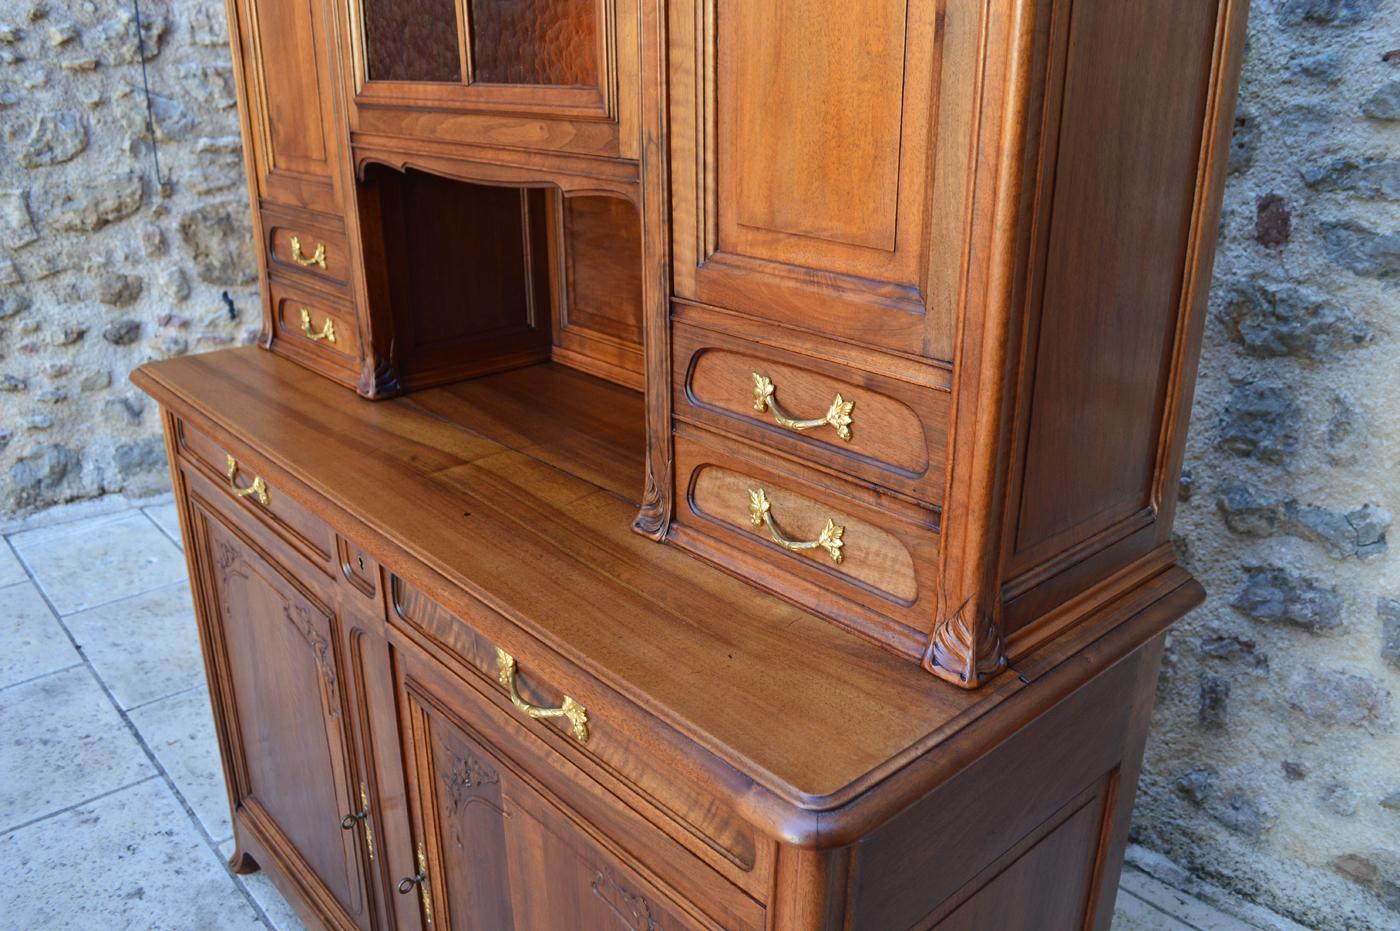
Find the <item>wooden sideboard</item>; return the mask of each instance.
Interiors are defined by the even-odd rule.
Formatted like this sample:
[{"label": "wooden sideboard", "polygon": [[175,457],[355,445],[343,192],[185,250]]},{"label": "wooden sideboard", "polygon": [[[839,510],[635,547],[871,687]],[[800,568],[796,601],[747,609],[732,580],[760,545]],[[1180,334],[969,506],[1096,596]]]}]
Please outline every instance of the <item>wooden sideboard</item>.
[{"label": "wooden sideboard", "polygon": [[672,929],[1108,928],[1166,628],[1201,599],[1201,588],[1175,562],[1169,536],[1209,279],[1246,11],[1244,0],[1133,4],[1101,0],[354,0],[228,0],[264,301],[263,345],[144,365],[132,378],[161,404],[235,830],[235,870],[265,869],[310,925],[366,929]]}]

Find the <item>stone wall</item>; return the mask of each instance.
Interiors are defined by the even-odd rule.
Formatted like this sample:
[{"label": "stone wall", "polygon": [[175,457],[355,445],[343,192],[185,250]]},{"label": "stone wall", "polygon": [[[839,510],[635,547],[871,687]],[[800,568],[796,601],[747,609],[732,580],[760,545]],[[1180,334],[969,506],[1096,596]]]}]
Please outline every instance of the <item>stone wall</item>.
[{"label": "stone wall", "polygon": [[1134,830],[1138,841],[1307,925],[1319,928],[1400,928],[1400,706],[1400,569],[1387,539],[1400,497],[1400,84],[1400,3],[1395,0],[1254,0],[1216,271],[1177,526],[1184,561],[1206,586],[1210,600],[1171,632]]},{"label": "stone wall", "polygon": [[[1400,926],[1400,744],[1395,693],[1400,686],[1400,574],[1387,542],[1400,485],[1400,67],[1400,0],[1255,0],[1179,524],[1182,555],[1210,590],[1210,601],[1172,632],[1138,809],[1136,838],[1194,870],[1317,928]],[[0,517],[106,492],[147,493],[167,482],[153,408],[125,380],[139,362],[248,341],[256,334],[258,310],[222,5],[200,1],[143,6],[144,44],[160,178],[154,171],[136,23],[130,7],[108,0],[77,5],[21,1],[0,19]]]},{"label": "stone wall", "polygon": [[139,18],[131,0],[12,0],[0,6],[0,435],[0,519],[59,502],[111,493],[146,494],[169,484],[155,406],[127,382],[128,372],[141,362],[230,345],[256,335],[260,313],[223,3],[216,2],[140,3]]}]

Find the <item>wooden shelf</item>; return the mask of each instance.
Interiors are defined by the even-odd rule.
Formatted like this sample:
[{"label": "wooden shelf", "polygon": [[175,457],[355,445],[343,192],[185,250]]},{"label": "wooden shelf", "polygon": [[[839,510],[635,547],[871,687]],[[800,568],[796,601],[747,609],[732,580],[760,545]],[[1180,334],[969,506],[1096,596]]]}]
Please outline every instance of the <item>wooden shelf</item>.
[{"label": "wooden shelf", "polygon": [[403,401],[496,442],[509,449],[557,468],[639,508],[644,487],[646,441],[643,394],[557,363],[543,363],[413,393]]}]

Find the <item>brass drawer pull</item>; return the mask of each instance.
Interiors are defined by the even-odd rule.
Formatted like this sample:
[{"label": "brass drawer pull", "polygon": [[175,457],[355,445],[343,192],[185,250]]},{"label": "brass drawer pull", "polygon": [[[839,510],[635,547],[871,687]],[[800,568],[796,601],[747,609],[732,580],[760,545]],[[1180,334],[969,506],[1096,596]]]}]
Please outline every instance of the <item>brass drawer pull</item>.
[{"label": "brass drawer pull", "polygon": [[755,372],[753,376],[754,384],[754,408],[759,413],[771,411],[778,425],[794,431],[801,431],[826,426],[834,428],[839,438],[848,442],[852,439],[851,425],[853,421],[851,414],[855,402],[844,400],[841,394],[837,394],[825,416],[821,418],[804,420],[793,418],[781,409],[775,396],[776,388],[768,377]]},{"label": "brass drawer pull", "polygon": [[320,333],[315,332],[312,325],[310,312],[307,307],[300,308],[301,330],[308,338],[314,341],[319,341],[323,340],[331,344],[335,344],[337,340],[333,318],[326,317]]},{"label": "brass drawer pull", "polygon": [[247,488],[240,488],[237,483],[237,478],[240,468],[235,458],[231,455],[227,455],[226,459],[227,463],[226,475],[231,493],[236,497],[255,497],[258,502],[265,506],[269,504],[269,498],[267,485],[264,479],[259,476],[254,478],[253,482]]},{"label": "brass drawer pull", "polygon": [[428,881],[427,862],[423,845],[420,841],[417,848],[417,854],[418,872],[412,877],[404,878],[399,881],[396,888],[399,894],[408,895],[416,886],[420,891],[425,922],[431,926],[433,920],[431,896]]},{"label": "brass drawer pull", "polygon": [[327,266],[326,257],[326,248],[324,243],[319,243],[310,259],[303,254],[299,237],[294,235],[289,239],[292,251],[291,257],[294,262],[302,267],[318,266],[321,270],[326,270]]},{"label": "brass drawer pull", "polygon": [[586,743],[589,737],[588,716],[586,709],[572,698],[565,695],[563,703],[560,707],[554,708],[543,707],[530,704],[520,696],[516,680],[517,666],[515,659],[502,649],[497,648],[497,662],[500,683],[507,689],[513,704],[528,716],[535,719],[555,718],[560,717],[567,718],[571,724],[574,737],[581,743]]},{"label": "brass drawer pull", "polygon": [[843,558],[842,554],[844,527],[837,525],[829,517],[818,539],[813,541],[795,541],[788,538],[780,531],[771,513],[771,505],[763,489],[750,489],[750,520],[755,527],[766,526],[773,542],[791,551],[804,551],[820,548],[826,551],[834,563],[839,564]]}]

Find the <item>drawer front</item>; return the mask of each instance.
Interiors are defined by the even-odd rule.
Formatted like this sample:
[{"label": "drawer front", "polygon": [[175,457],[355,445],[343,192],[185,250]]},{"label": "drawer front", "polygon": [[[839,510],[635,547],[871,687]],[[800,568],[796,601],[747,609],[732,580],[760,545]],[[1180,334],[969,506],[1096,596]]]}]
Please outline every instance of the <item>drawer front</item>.
[{"label": "drawer front", "polygon": [[[718,793],[715,783],[694,773],[695,747],[658,721],[646,719],[628,704],[581,681],[585,676],[545,655],[514,656],[517,688],[522,700],[542,706],[561,707],[567,694],[587,710],[587,740],[579,741],[569,720],[562,718],[544,719],[529,726],[547,729],[557,748],[603,779],[611,778],[666,816],[660,820],[669,834],[755,898],[766,894],[770,847],[756,841],[753,830]],[[483,606],[458,617],[398,577],[390,576],[391,622],[424,637],[429,644],[460,659],[468,674],[504,699],[498,646],[479,631],[495,629],[506,623]],[[511,713],[526,722],[526,714],[514,708]]]},{"label": "drawer front", "polygon": [[263,214],[270,268],[338,289],[344,289],[349,282],[350,270],[349,256],[343,226],[338,220],[264,205]]},{"label": "drawer front", "polygon": [[354,588],[369,598],[377,596],[379,580],[379,566],[360,546],[347,538],[338,536],[337,542],[341,572]]},{"label": "drawer front", "polygon": [[[460,679],[414,646],[390,635],[398,657],[398,704],[405,722],[403,756],[412,763],[411,779],[430,886],[446,900],[433,905],[453,916],[447,926],[499,929],[580,928],[647,927],[724,929],[763,928],[763,908],[625,802],[552,750],[550,735],[516,712],[503,693],[472,674]],[[594,723],[599,731],[607,730],[609,721],[600,713]]]},{"label": "drawer front", "polygon": [[350,307],[339,301],[323,296],[312,290],[273,280],[269,287],[280,350],[293,358],[309,358],[341,368],[357,369],[360,355],[357,319]]},{"label": "drawer front", "polygon": [[921,654],[933,614],[938,537],[930,522],[917,523],[918,512],[890,510],[879,490],[851,483],[765,455],[764,451],[711,435],[681,431],[676,438],[676,485],[683,503],[677,508],[677,543],[733,572],[911,657]]},{"label": "drawer front", "polygon": [[241,504],[246,511],[255,515],[300,554],[328,574],[332,574],[332,561],[335,550],[335,535],[326,524],[260,473],[257,459],[240,449],[226,447],[182,420],[176,420],[176,432],[179,454]]},{"label": "drawer front", "polygon": [[836,348],[814,343],[820,353],[791,351],[679,323],[675,327],[675,417],[737,436],[810,465],[867,481],[924,503],[937,504],[942,499],[950,394],[945,390],[841,363]]}]

